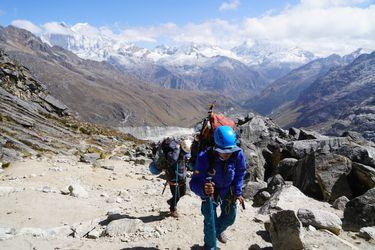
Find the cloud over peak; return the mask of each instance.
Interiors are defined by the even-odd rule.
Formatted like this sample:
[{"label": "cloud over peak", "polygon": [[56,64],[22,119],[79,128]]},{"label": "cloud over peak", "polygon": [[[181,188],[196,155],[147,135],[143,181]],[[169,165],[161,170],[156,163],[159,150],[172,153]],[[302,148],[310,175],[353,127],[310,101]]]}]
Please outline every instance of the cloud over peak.
[{"label": "cloud over peak", "polygon": [[151,46],[161,44],[172,45],[178,45],[191,43],[215,45],[228,49],[239,45],[246,41],[255,41],[259,40],[292,47],[299,47],[320,56],[324,56],[334,53],[343,55],[351,52],[359,48],[364,48],[370,50],[375,50],[375,4],[370,4],[365,0],[303,0],[298,4],[287,7],[278,13],[268,12],[259,17],[250,17],[235,21],[216,19],[207,20],[199,23],[188,23],[180,26],[173,23],[166,23],[158,25],[125,27],[114,32],[113,27],[95,27],[85,23],[79,23],[70,27],[63,23],[55,22],[48,22],[40,27],[26,20],[16,20],[11,23],[15,26],[26,29],[36,34],[46,33],[67,34],[73,32],[93,38],[98,37],[105,37],[117,43],[127,42],[140,43],[147,43]]},{"label": "cloud over peak", "polygon": [[238,8],[240,4],[240,1],[238,0],[231,0],[233,1],[225,2],[224,2],[220,5],[219,10],[221,11],[234,10]]},{"label": "cloud over peak", "polygon": [[42,29],[38,26],[27,20],[16,20],[12,21],[11,25],[13,25],[13,26],[27,30],[35,34],[40,34],[42,31]]}]

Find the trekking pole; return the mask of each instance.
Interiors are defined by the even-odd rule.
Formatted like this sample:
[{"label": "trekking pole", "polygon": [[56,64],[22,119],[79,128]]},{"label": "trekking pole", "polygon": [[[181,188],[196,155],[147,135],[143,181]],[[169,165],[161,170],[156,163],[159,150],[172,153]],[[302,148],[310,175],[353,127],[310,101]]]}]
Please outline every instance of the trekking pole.
[{"label": "trekking pole", "polygon": [[178,188],[179,188],[178,183],[178,168],[179,166],[177,162],[176,165],[176,181],[175,192],[174,203],[174,207],[176,210],[177,202]]},{"label": "trekking pole", "polygon": [[[210,213],[212,229],[213,238],[214,242],[214,250],[217,250],[216,232],[215,217],[213,205],[213,195],[211,195],[207,197],[209,203]],[[211,183],[212,181],[212,177],[207,177],[206,180],[207,182]]]}]

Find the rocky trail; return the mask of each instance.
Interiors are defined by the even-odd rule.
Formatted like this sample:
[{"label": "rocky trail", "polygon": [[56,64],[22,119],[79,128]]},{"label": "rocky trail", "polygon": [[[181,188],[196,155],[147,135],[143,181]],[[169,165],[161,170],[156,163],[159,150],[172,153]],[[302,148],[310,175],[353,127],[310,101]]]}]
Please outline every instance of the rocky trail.
[{"label": "rocky trail", "polygon": [[[14,163],[0,175],[0,249],[180,249],[199,249],[203,244],[203,226],[199,198],[189,192],[178,204],[181,217],[177,219],[168,216],[168,207],[166,201],[170,196],[169,189],[162,195],[164,179],[148,174],[147,164],[139,165],[119,159],[100,160],[94,164],[80,162],[78,157],[73,155],[52,155],[48,157],[21,160]],[[220,244],[221,249],[260,249],[272,249],[272,245],[264,226],[269,217],[258,213],[258,208],[252,207],[252,201],[247,200],[246,210],[239,209],[237,220],[227,233],[230,239],[226,245]],[[375,248],[372,244],[359,237],[354,233],[345,233],[338,236],[325,231],[306,231],[305,243],[312,247],[306,249],[368,249]],[[342,211],[331,208],[329,204],[316,201],[309,204],[299,198],[285,205],[290,208],[321,206],[342,216]],[[332,239],[319,240],[320,237]],[[331,244],[329,248],[324,244]]]},{"label": "rocky trail", "polygon": [[[138,165],[120,160],[105,160],[96,166],[90,164],[79,162],[77,157],[59,155],[45,158],[30,160],[22,160],[15,163],[1,174],[0,195],[0,226],[0,249],[120,249],[137,247],[171,249],[189,249],[203,244],[202,218],[200,214],[200,199],[190,193],[181,199],[179,205],[181,218],[177,219],[168,216],[168,207],[166,200],[171,197],[168,189],[162,196],[161,194],[165,180],[149,175],[147,165]],[[254,244],[264,247],[270,247],[271,243],[264,240],[264,231],[263,224],[252,221],[256,212],[248,202],[247,209],[239,212],[237,223],[229,230],[228,234],[231,240],[225,248],[244,249]],[[69,185],[73,187],[72,194],[68,189]]]}]

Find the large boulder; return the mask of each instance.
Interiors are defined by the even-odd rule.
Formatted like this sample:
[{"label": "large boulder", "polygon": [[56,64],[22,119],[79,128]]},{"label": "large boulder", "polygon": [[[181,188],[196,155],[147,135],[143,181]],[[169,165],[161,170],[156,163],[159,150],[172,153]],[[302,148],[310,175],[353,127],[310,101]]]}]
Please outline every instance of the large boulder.
[{"label": "large boulder", "polygon": [[303,129],[300,129],[299,132],[298,140],[303,140],[320,139],[327,139],[328,137],[321,134],[315,131],[311,131]]},{"label": "large boulder", "polygon": [[259,190],[254,196],[254,199],[253,206],[258,207],[262,206],[271,196],[272,195],[284,185],[285,185],[285,182],[281,176],[281,175],[278,174],[268,179],[267,186],[266,188],[260,189]]},{"label": "large boulder", "polygon": [[300,129],[293,127],[291,127],[288,132],[289,132],[289,135],[293,138],[291,139],[298,140],[300,132]]},{"label": "large boulder", "polygon": [[368,166],[356,162],[352,162],[352,170],[349,176],[348,177],[349,183],[354,194],[357,196],[361,195],[371,188],[375,187],[375,168]]},{"label": "large boulder", "polygon": [[287,143],[287,142],[279,138],[275,138],[275,141],[270,142],[267,146],[267,148],[262,149],[262,154],[266,162],[265,171],[265,178],[268,178],[277,173],[277,167],[280,161],[288,156],[284,148]]},{"label": "large boulder", "polygon": [[[272,156],[274,149],[285,147],[283,146],[290,138],[287,133],[277,125],[270,119],[250,113],[244,118],[237,122],[238,133],[241,139],[241,145],[247,158],[247,165],[250,176],[250,180],[254,181],[256,179],[265,180],[266,164],[263,152],[270,151],[271,155],[265,155],[273,157],[267,159],[276,166],[279,160],[277,157]],[[271,150],[267,149],[270,145]],[[268,174],[266,178],[267,178],[271,175]]]},{"label": "large boulder", "polygon": [[260,116],[255,116],[250,119],[250,120],[239,127],[241,140],[252,143],[258,146],[265,147],[267,147],[266,146],[268,142],[263,140],[268,139],[271,135],[268,127],[264,118]]},{"label": "large boulder", "polygon": [[365,165],[370,166],[375,168],[375,147],[367,146],[363,146],[353,143],[349,144],[344,145],[336,150],[335,153],[346,156],[346,157],[350,159],[354,162],[357,162]]},{"label": "large boulder", "polygon": [[257,192],[253,199],[253,206],[255,207],[259,207],[263,205],[271,198],[271,194],[265,190],[261,190]]},{"label": "large boulder", "polygon": [[349,141],[360,145],[367,146],[371,145],[372,144],[371,142],[366,140],[360,133],[353,131],[346,131],[342,133],[341,137],[347,137]]},{"label": "large boulder", "polygon": [[348,182],[347,177],[351,170],[351,161],[347,158],[341,155],[321,153],[313,153],[302,159],[298,163],[295,169],[293,180],[293,184],[306,194],[317,199],[327,201],[333,201],[341,196],[351,197],[352,193]]},{"label": "large boulder", "polygon": [[253,181],[257,179],[261,180],[264,180],[265,172],[265,160],[262,154],[262,150],[253,144],[242,140],[241,147],[243,150],[247,160],[247,169],[251,178],[249,179]]},{"label": "large boulder", "polygon": [[293,176],[295,169],[296,163],[297,165],[298,160],[294,158],[284,158],[279,162],[277,167],[276,168],[276,173],[281,175],[285,181],[291,181],[293,180]]},{"label": "large boulder", "polygon": [[278,174],[268,179],[267,184],[267,191],[271,194],[273,194],[278,190],[284,185],[285,185],[285,182],[282,176]]},{"label": "large boulder", "polygon": [[297,216],[304,226],[308,226],[311,225],[319,229],[326,229],[336,234],[337,235],[339,235],[342,228],[342,223],[340,218],[335,214],[321,210],[307,209],[299,209],[297,215]]},{"label": "large boulder", "polygon": [[259,213],[264,214],[268,214],[280,211],[281,210],[292,210],[296,212],[300,209],[306,208],[313,209],[329,211],[336,214],[340,214],[341,212],[332,208],[328,203],[318,201],[307,196],[302,193],[299,189],[294,186],[290,185],[284,185],[260,208]]},{"label": "large boulder", "polygon": [[258,191],[267,187],[267,183],[263,181],[258,181],[256,182],[251,181],[247,182],[243,189],[243,197],[247,199],[253,198]]},{"label": "large boulder", "polygon": [[327,137],[329,138],[322,139],[306,140],[296,141],[292,141],[286,144],[286,149],[289,153],[291,157],[299,159],[303,158],[308,155],[314,152],[319,151],[331,152],[337,150],[344,145],[346,145],[348,142],[347,138],[343,137]]},{"label": "large boulder", "polygon": [[298,219],[294,211],[290,210],[283,210],[285,211],[280,211],[271,215],[270,218],[270,222],[269,226],[267,226],[273,247],[276,250],[280,249],[282,250],[286,249],[295,250],[299,250],[304,248],[303,241],[303,230],[301,222]]},{"label": "large boulder", "polygon": [[375,226],[375,188],[372,188],[364,194],[360,196],[355,198],[347,203],[344,211],[343,228],[346,230],[355,231],[359,231],[363,227],[368,227]]}]

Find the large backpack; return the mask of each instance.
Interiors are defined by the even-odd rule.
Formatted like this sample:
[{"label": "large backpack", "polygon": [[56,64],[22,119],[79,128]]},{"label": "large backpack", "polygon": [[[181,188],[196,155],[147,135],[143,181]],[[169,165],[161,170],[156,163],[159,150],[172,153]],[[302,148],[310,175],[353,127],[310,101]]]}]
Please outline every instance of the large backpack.
[{"label": "large backpack", "polygon": [[209,106],[208,117],[203,120],[201,124],[201,128],[199,134],[197,134],[192,144],[191,151],[191,157],[190,162],[193,163],[193,169],[199,152],[215,145],[214,138],[214,130],[220,126],[229,126],[236,130],[235,122],[231,119],[227,117],[220,113],[214,113],[213,110],[214,105],[213,104]]},{"label": "large backpack", "polygon": [[156,151],[154,155],[154,159],[153,160],[156,166],[160,171],[169,167],[169,160],[167,156],[169,151],[173,150],[169,145],[173,139],[168,137],[169,138],[166,138],[158,144]]}]

